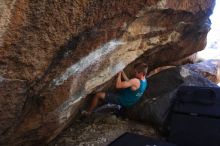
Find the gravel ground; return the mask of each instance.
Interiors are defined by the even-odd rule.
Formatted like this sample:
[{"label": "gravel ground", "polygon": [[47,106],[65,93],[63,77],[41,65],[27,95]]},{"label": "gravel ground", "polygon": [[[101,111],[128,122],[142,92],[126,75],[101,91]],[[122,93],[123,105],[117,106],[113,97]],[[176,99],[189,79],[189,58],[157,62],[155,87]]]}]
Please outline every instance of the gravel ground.
[{"label": "gravel ground", "polygon": [[83,120],[77,120],[68,128],[59,135],[56,139],[51,142],[48,146],[105,146],[112,142],[114,140],[121,135],[126,132],[130,132],[151,137],[159,137],[154,129],[150,126],[139,123],[125,119],[122,119],[110,114],[94,114],[90,116],[90,117]]}]

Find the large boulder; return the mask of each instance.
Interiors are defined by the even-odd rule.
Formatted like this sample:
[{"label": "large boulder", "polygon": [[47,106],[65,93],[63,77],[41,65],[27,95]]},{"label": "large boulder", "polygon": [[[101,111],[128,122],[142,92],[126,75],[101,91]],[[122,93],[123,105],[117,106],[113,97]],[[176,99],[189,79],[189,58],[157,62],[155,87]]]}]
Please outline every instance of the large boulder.
[{"label": "large boulder", "polygon": [[[206,78],[215,83],[219,83],[220,82],[219,78],[220,66],[220,60],[214,59],[210,60],[208,60],[197,63],[193,63],[187,64],[183,66],[181,67],[183,67],[190,70],[195,72]],[[149,72],[147,77],[149,77],[162,71],[163,70],[174,67],[176,66],[171,65],[173,66],[169,65],[171,66],[167,66],[159,67],[155,69],[150,72]]]},{"label": "large boulder", "polygon": [[31,1],[27,0],[0,0],[0,113],[0,145],[41,145],[51,140],[67,126],[75,116],[85,97],[99,86],[109,80],[119,71],[132,62],[137,60],[148,62],[151,69],[177,61],[203,49],[206,43],[206,37],[210,27],[209,17],[212,12],[215,0],[196,0],[198,1],[184,0],[175,1],[171,0],[134,0],[130,1],[126,0],[63,0],[51,1],[47,0],[41,1],[35,0]]},{"label": "large boulder", "polygon": [[206,78],[215,83],[219,83],[220,82],[219,79],[220,64],[220,60],[216,60],[212,59],[214,60],[209,60],[193,64],[188,64],[183,66],[188,69],[196,72],[202,76]]},{"label": "large boulder", "polygon": [[[170,111],[170,109],[174,100],[176,96],[176,93],[180,86],[196,86],[215,87],[219,87],[213,82],[204,77],[206,76],[207,77],[206,71],[202,72],[201,70],[196,72],[194,70],[195,68],[198,69],[198,64],[194,64],[196,65],[186,65],[179,67],[170,68],[152,76],[148,79],[149,87],[146,92],[146,93],[136,105],[130,109],[128,109],[127,113],[126,113],[129,118],[152,124],[157,127],[161,127],[166,123],[164,123]],[[201,76],[201,75],[205,75],[205,76]]]}]

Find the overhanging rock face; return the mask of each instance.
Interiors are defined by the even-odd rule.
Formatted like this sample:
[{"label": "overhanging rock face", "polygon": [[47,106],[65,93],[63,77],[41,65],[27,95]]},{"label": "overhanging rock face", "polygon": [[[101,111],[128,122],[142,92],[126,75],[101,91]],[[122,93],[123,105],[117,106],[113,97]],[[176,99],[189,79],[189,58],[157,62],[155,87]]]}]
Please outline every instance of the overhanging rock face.
[{"label": "overhanging rock face", "polygon": [[84,98],[98,86],[101,85],[110,79],[118,72],[137,59],[147,62],[152,69],[159,66],[168,65],[172,62],[177,61],[203,49],[206,43],[206,36],[210,28],[210,22],[208,18],[212,11],[214,6],[214,0],[198,0],[196,1],[184,0],[175,1],[171,0],[134,0],[130,1],[126,0],[77,0],[55,1],[1,0],[0,5],[0,113],[0,145],[37,145],[46,143],[55,137],[74,117]]}]

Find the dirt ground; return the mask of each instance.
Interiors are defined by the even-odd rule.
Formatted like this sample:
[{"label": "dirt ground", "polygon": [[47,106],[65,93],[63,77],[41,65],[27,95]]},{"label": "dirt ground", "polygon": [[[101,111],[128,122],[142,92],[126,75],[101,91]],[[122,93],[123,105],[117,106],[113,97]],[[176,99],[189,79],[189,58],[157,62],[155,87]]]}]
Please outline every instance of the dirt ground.
[{"label": "dirt ground", "polygon": [[126,132],[130,132],[151,137],[159,137],[156,131],[150,126],[140,123],[128,120],[129,119],[123,119],[111,114],[94,114],[89,117],[90,118],[76,120],[73,124],[59,135],[56,139],[51,142],[48,146],[105,146],[112,142],[114,140],[121,135]]}]

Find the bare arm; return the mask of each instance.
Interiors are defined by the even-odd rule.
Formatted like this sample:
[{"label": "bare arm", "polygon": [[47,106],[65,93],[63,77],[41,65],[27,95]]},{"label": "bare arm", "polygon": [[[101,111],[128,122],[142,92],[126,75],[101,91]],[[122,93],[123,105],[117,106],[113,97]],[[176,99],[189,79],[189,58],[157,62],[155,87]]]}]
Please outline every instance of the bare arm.
[{"label": "bare arm", "polygon": [[134,90],[138,88],[139,88],[140,84],[140,81],[138,79],[134,79],[136,78],[127,81],[123,81],[121,80],[122,72],[121,72],[119,73],[118,74],[118,75],[116,83],[116,88],[118,89],[122,88],[126,88],[130,87]]},{"label": "bare arm", "polygon": [[119,72],[118,75],[116,82],[116,88],[120,89],[118,88],[125,88],[133,86],[132,85],[132,84],[129,80],[127,81],[123,81],[121,80],[122,74],[122,72]]},{"label": "bare arm", "polygon": [[129,81],[129,79],[125,73],[126,72],[122,71],[122,77],[123,77],[125,81]]}]

